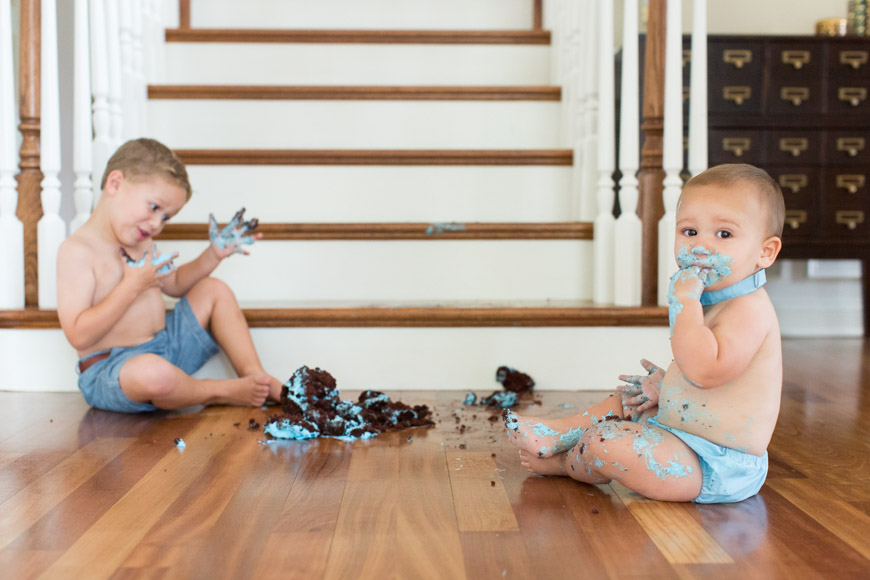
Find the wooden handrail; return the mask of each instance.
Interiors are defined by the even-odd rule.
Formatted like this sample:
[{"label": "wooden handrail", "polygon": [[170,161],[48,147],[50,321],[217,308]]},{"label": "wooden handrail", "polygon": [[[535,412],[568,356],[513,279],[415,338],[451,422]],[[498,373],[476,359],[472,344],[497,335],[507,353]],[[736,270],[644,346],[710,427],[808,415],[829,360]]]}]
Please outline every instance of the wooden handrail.
[{"label": "wooden handrail", "polygon": [[24,238],[25,306],[38,306],[38,277],[37,224],[42,215],[40,196],[43,176],[40,167],[40,94],[41,12],[39,0],[20,0],[19,99],[20,128],[22,143],[20,150],[20,173],[16,178],[18,182],[18,198],[17,215],[23,225]]},{"label": "wooden handrail", "polygon": [[191,25],[191,11],[190,0],[179,0],[179,28],[184,29],[190,29]]}]

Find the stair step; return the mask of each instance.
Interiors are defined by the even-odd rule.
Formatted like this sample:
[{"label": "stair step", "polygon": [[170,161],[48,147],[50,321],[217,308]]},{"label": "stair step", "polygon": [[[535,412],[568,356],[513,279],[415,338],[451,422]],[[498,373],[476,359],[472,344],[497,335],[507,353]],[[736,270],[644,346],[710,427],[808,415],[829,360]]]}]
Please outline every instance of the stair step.
[{"label": "stair step", "polygon": [[[549,240],[553,239],[570,240],[593,240],[593,224],[589,222],[559,222],[552,223],[347,223],[261,223],[256,230],[264,235],[264,240],[465,240]],[[158,240],[208,240],[208,223],[174,223],[166,225]]]},{"label": "stair step", "polygon": [[195,193],[171,223],[203,223],[211,212],[220,220],[227,220],[241,205],[245,205],[252,216],[268,217],[269,222],[323,223],[386,222],[406,223],[423,222],[557,222],[570,220],[571,166],[502,165],[498,166],[451,166],[355,165],[344,166],[294,165],[190,165],[186,166]]},{"label": "stair step", "polygon": [[180,28],[166,30],[166,42],[279,43],[370,44],[526,44],[549,45],[551,40],[550,32],[545,30],[330,30],[244,29],[233,29]]},{"label": "stair step", "polygon": [[516,101],[559,101],[561,97],[561,88],[557,86],[523,86],[519,87],[495,86],[333,86],[248,85],[149,85],[147,96],[151,99],[220,99],[243,100],[411,100]]},{"label": "stair step", "polygon": [[229,85],[354,85],[393,86],[551,86],[550,71],[551,47],[547,44],[344,44],[244,42],[169,42],[165,48],[165,74],[161,84],[197,85],[202,84]]},{"label": "stair step", "polygon": [[174,149],[185,165],[418,165],[422,166],[461,165],[489,166],[494,165],[552,165],[569,166],[573,164],[573,151],[569,149],[476,149],[472,150],[446,149],[431,150],[419,149],[386,150],[382,149],[369,150],[283,149],[182,149]]},{"label": "stair step", "polygon": [[[301,327],[560,327],[667,326],[667,309],[662,307],[600,307],[579,305],[574,307],[557,306],[545,307],[401,307],[305,308],[243,308],[246,319],[252,328]],[[21,310],[0,310],[0,329],[60,329],[56,311],[28,308]]]},{"label": "stair step", "polygon": [[356,0],[263,0],[192,0],[190,21],[193,28],[299,28],[312,29],[335,28],[394,29],[528,29],[533,27],[533,2],[528,0],[379,0],[375,3]]}]

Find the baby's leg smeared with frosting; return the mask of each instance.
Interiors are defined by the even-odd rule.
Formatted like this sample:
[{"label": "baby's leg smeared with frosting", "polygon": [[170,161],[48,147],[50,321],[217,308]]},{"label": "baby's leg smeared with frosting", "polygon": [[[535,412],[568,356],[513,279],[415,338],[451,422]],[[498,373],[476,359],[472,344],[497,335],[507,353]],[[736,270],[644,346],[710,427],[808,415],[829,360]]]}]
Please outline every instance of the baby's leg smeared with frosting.
[{"label": "baby's leg smeared with frosting", "polygon": [[581,413],[566,417],[554,419],[543,419],[521,416],[508,409],[503,415],[509,441],[520,449],[540,458],[546,458],[574,447],[589,427],[600,422],[616,420],[622,417],[622,404],[620,396],[614,395]]}]

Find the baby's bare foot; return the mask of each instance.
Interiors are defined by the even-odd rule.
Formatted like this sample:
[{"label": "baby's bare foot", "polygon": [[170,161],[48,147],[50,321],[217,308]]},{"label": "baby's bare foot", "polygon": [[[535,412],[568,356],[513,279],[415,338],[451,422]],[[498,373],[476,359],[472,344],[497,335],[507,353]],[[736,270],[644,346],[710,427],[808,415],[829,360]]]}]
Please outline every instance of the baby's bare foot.
[{"label": "baby's bare foot", "polygon": [[255,407],[263,405],[268,395],[269,395],[271,378],[267,375],[259,375],[255,376],[244,376],[237,379],[232,379],[225,381],[221,381],[223,388],[221,394],[215,398],[215,403],[242,406],[250,406]]},{"label": "baby's bare foot", "polygon": [[519,452],[521,460],[521,465],[532,473],[543,475],[562,476],[567,475],[564,463],[564,455],[560,455],[544,458],[521,448]]},{"label": "baby's bare foot", "polygon": [[571,428],[564,432],[555,429],[538,419],[531,417],[522,417],[507,409],[503,414],[509,441],[520,449],[527,451],[540,458],[547,458],[573,447],[579,440],[582,435],[583,431],[580,427]]},{"label": "baby's bare foot", "polygon": [[279,380],[273,376],[269,376],[270,381],[269,388],[269,393],[267,399],[276,402],[280,402],[281,398],[281,394],[283,383]]}]

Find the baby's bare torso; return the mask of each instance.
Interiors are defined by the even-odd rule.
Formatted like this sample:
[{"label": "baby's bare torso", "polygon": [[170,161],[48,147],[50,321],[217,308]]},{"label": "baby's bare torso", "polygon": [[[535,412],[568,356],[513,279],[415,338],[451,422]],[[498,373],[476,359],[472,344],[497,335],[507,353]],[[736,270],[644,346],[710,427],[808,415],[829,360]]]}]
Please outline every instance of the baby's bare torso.
[{"label": "baby's bare torso", "polygon": [[[772,304],[765,323],[767,333],[758,351],[743,374],[726,384],[710,389],[698,388],[686,380],[675,361],[671,363],[664,378],[660,395],[657,420],[663,424],[701,437],[717,444],[756,455],[763,455],[772,435],[779,412],[782,382],[781,338]],[[727,316],[727,302],[705,309],[705,324],[710,327],[720,315]]]},{"label": "baby's bare torso", "polygon": [[[160,288],[154,287],[141,292],[125,312],[106,334],[96,344],[84,351],[79,352],[79,356],[98,351],[121,346],[133,346],[146,342],[154,337],[165,325],[165,306]],[[91,306],[95,306],[104,300],[121,281],[123,277],[124,269],[128,267],[120,257],[120,248],[111,246],[84,235],[81,242],[87,244],[93,256],[92,265],[96,285]],[[130,253],[137,258],[146,251],[144,247],[135,249],[136,253]]]}]

